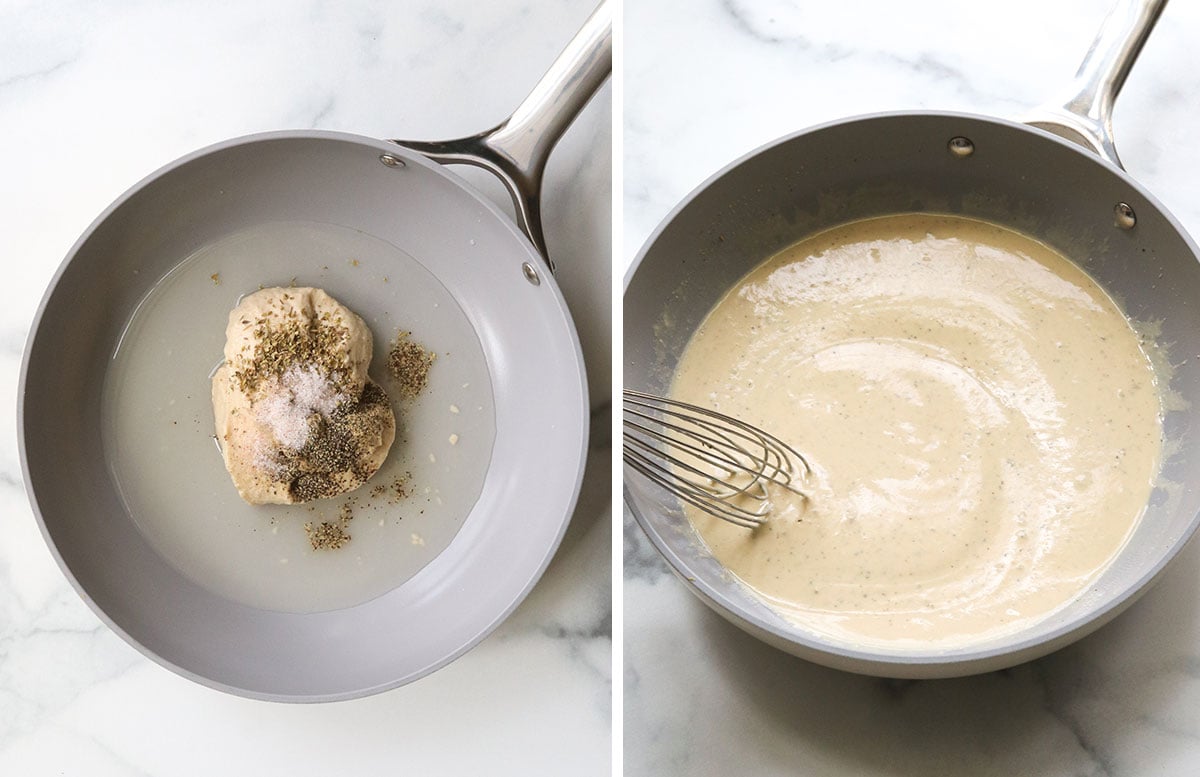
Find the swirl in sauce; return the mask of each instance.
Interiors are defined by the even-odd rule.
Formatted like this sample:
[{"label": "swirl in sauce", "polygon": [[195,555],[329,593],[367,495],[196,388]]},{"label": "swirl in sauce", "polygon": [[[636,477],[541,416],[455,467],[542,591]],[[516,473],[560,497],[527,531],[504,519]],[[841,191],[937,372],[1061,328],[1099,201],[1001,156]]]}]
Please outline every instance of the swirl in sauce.
[{"label": "swirl in sauce", "polygon": [[1080,268],[1038,241],[999,226],[958,217],[911,214],[852,223],[814,236],[773,257],[744,277],[708,315],[689,343],[675,375],[672,395],[761,425],[802,451],[813,465],[808,503],[779,491],[768,524],[750,532],[689,508],[687,515],[717,560],[789,620],[842,642],[893,649],[959,648],[1019,629],[1050,614],[1083,592],[1120,550],[1145,509],[1158,469],[1162,431],[1160,401],[1153,369],[1132,326],[1112,300]]}]

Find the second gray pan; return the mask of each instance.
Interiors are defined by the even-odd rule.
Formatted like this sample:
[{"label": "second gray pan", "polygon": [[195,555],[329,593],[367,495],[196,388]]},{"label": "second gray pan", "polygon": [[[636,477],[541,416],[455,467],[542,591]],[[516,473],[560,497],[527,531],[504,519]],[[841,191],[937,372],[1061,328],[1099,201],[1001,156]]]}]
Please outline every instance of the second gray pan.
[{"label": "second gray pan", "polygon": [[[35,319],[20,378],[18,424],[25,481],[48,544],[80,594],[110,626],[154,660],[205,684],[242,695],[273,700],[317,701],[355,697],[406,683],[445,664],[481,640],[526,596],[556,550],[577,499],[586,453],[588,407],[582,359],[574,328],[562,296],[527,239],[495,207],[435,163],[383,141],[330,132],[278,132],[225,142],[190,155],[153,174],[119,199],[82,235],[55,277]],[[114,485],[102,438],[102,389],[118,342],[136,307],[158,280],[198,250],[255,225],[288,221],[330,224],[395,245],[433,274],[470,322],[481,347],[495,402],[495,442],[480,496],[448,548],[401,586],[358,606],[307,615],[260,609],[226,599],[179,572],[148,544],[132,516]],[[351,301],[371,296],[367,274],[344,272],[337,279]],[[200,321],[180,311],[179,328],[224,326],[224,322]],[[384,153],[405,165],[381,164]],[[196,390],[208,392],[206,375]]]},{"label": "second gray pan", "polygon": [[[1161,372],[1166,396],[1164,463],[1144,517],[1118,558],[1082,596],[1041,623],[993,643],[940,653],[860,650],[831,643],[786,621],[755,598],[712,558],[674,502],[635,477],[625,480],[626,503],[659,550],[694,593],[737,626],[786,651],[835,668],[883,676],[922,678],[954,676],[994,670],[1042,655],[1096,629],[1135,600],[1177,555],[1196,528],[1200,502],[1200,365],[1200,267],[1196,245],[1152,195],[1121,170],[1080,147],[1037,129],[1006,120],[950,113],[899,113],[858,117],[810,129],[776,141],[729,165],[692,193],[654,232],[627,275],[624,299],[624,383],[627,388],[667,394],[677,359],[708,310],[747,272],[782,249],[814,233],[842,223],[891,213],[924,212],[957,214],[1001,224],[1033,236],[1076,261],[1114,297],[1132,320],[1161,327],[1158,338],[1174,368]],[[1131,206],[1138,222],[1132,230],[1114,225],[1114,208],[1119,202]],[[950,142],[955,137],[967,137],[976,149],[968,157],[953,153]]]}]

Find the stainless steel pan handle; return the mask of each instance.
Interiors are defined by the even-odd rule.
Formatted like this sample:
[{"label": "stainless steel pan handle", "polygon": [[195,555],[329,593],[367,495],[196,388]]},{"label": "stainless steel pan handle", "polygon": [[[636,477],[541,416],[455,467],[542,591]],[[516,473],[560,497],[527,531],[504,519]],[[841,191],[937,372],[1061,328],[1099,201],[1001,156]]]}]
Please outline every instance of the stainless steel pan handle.
[{"label": "stainless steel pan handle", "polygon": [[1044,129],[1088,148],[1104,159],[1123,169],[1113,141],[1112,116],[1114,102],[1143,46],[1168,0],[1119,0],[1108,15],[1071,84],[1068,98],[1062,104],[1043,108],[1026,120],[1027,124]]},{"label": "stainless steel pan handle", "polygon": [[608,0],[602,0],[581,29],[510,117],[494,128],[468,137],[436,142],[397,140],[390,141],[444,164],[467,164],[484,168],[496,176],[510,193],[515,207],[517,225],[528,237],[553,272],[554,265],[546,249],[540,213],[540,197],[544,172],[550,152],[565,131],[610,74],[612,45],[612,14]]}]

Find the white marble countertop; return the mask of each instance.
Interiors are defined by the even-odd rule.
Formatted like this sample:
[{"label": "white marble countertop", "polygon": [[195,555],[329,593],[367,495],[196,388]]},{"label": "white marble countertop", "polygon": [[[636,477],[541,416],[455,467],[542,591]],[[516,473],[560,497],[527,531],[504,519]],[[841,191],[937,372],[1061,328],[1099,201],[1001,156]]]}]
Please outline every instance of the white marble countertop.
[{"label": "white marble countertop", "polygon": [[[624,610],[624,742],[626,775],[894,775],[898,774],[1195,775],[1200,767],[1200,546],[1187,549],[1157,587],[1123,616],[1091,637],[1047,658],[1003,672],[951,681],[901,682],[861,677],[821,668],[767,647],[729,625],[683,590],[626,512]],[[1013,0],[1003,3],[904,2],[798,3],[787,0],[701,0],[684,12],[668,0],[639,0],[625,5],[624,263],[628,265],[652,230],[687,193],[724,165],[769,140],[827,120],[890,109],[949,109],[1017,118],[1065,89],[1108,8],[1108,0]],[[1193,43],[1200,34],[1200,6],[1178,1],[1168,6],[1117,102],[1115,137],[1127,169],[1156,195],[1192,235],[1200,234],[1200,153],[1191,132],[1200,122],[1200,86]]]},{"label": "white marble countertop", "polygon": [[[324,128],[380,137],[439,139],[480,131],[506,117],[591,12],[592,0],[473,2],[469,0],[356,0],[347,3],[269,1],[250,3],[0,3],[0,204],[5,281],[0,287],[0,386],[10,409],[0,416],[0,504],[0,775],[387,774],[610,774],[611,754],[611,515],[608,434],[595,435],[588,478],[572,526],[545,577],[515,614],[482,644],[444,669],[407,687],[348,703],[292,705],[246,700],[196,685],[151,662],[101,624],[68,584],[43,543],[22,488],[14,425],[18,370],[29,325],[47,282],[75,239],[107,204],[145,175],[178,156],[221,139],[269,129]],[[547,240],[584,343],[594,405],[608,400],[610,344],[611,97],[606,85],[566,136],[550,162],[544,208]],[[500,187],[470,175],[496,201],[509,208]]]}]

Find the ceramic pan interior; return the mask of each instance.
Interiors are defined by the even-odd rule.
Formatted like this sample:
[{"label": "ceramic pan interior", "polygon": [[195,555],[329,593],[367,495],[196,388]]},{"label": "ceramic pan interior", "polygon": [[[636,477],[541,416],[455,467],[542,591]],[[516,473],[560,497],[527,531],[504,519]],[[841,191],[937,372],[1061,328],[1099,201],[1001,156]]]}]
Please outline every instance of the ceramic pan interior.
[{"label": "ceramic pan interior", "polygon": [[[81,237],[54,279],[35,320],[21,375],[19,423],[25,480],[47,540],[73,584],[107,623],[149,656],[186,676],[223,690],[266,699],[313,701],[359,696],[409,682],[443,665],[482,639],[523,599],[552,557],[572,512],[583,470],[587,431],[586,386],[577,338],[562,297],[527,240],[496,208],[437,165],[385,142],[329,132],[283,132],[233,140],[193,154],[153,174],[119,199]],[[449,547],[403,585],[358,606],[308,615],[257,609],[221,597],[180,573],[145,541],[114,487],[101,438],[101,390],[119,335],[154,282],[200,248],[256,224],[289,221],[330,223],[388,242],[413,257],[440,281],[468,318],[482,348],[495,404],[495,442],[480,496]],[[183,314],[180,327],[224,326],[223,322],[190,320]],[[525,278],[524,262],[540,269],[540,284]],[[401,159],[404,165],[381,165],[381,153]],[[361,284],[350,295],[370,295]],[[196,389],[207,393],[207,375]]]}]

